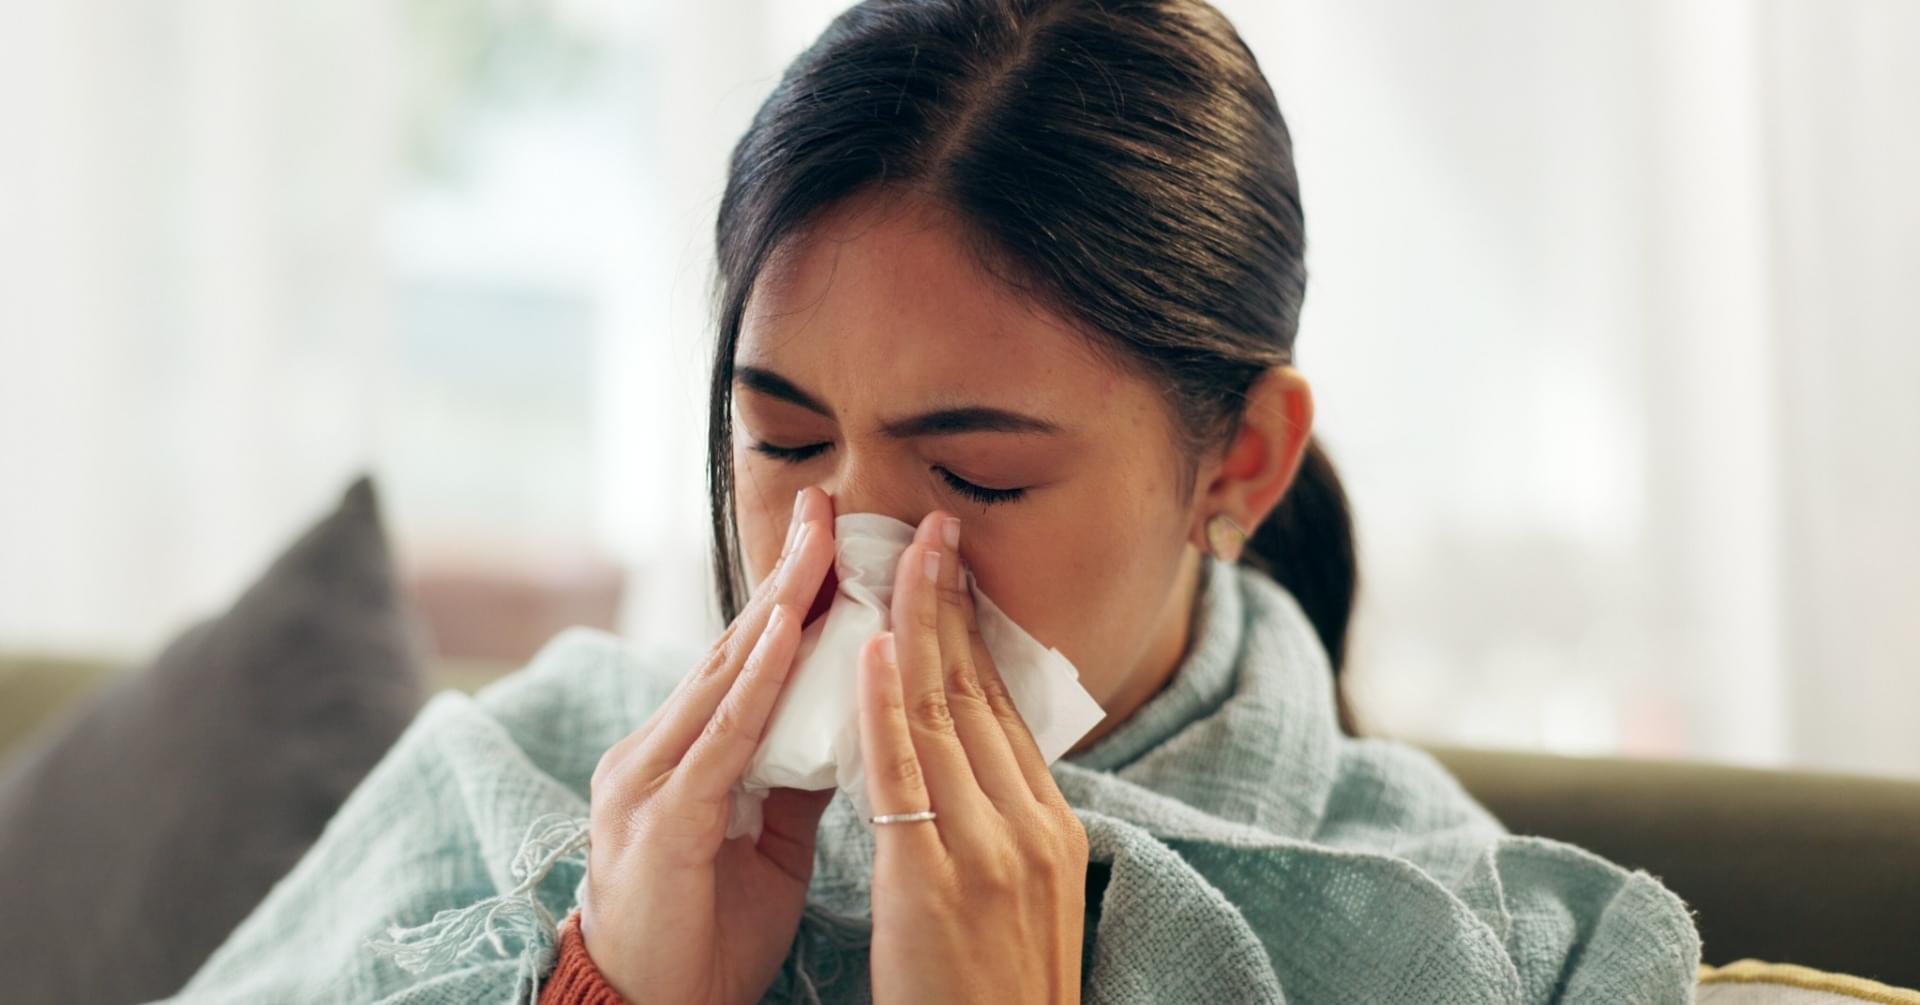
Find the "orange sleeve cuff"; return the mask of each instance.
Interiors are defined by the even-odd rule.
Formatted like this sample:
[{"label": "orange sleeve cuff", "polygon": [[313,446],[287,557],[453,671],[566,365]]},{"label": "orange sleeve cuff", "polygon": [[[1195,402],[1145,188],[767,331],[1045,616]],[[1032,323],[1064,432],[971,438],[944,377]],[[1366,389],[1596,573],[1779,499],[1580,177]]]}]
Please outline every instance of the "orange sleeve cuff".
[{"label": "orange sleeve cuff", "polygon": [[588,954],[579,927],[580,912],[576,908],[559,926],[558,959],[549,977],[542,983],[538,1005],[629,1005],[623,997],[609,985]]}]

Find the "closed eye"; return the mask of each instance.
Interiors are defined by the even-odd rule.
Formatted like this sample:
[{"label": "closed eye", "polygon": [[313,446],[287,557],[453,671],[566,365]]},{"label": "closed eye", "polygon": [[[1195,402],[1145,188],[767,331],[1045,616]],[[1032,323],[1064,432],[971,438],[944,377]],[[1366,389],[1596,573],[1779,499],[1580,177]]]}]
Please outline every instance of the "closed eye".
[{"label": "closed eye", "polygon": [[763,442],[757,441],[751,445],[754,450],[768,456],[791,463],[798,463],[811,458],[822,452],[829,447],[831,443],[821,443],[806,445],[799,447],[783,447]]},{"label": "closed eye", "polygon": [[978,485],[959,478],[943,468],[935,469],[954,490],[969,498],[986,505],[1015,500],[1025,493],[1025,488],[1003,489],[993,489]]},{"label": "closed eye", "polygon": [[[981,486],[960,478],[945,469],[937,467],[933,468],[952,489],[970,500],[989,506],[998,503],[1017,500],[1027,492],[1026,488],[998,489]],[[800,463],[819,455],[831,446],[830,441],[796,447],[784,447],[756,440],[751,445],[752,449],[764,455],[789,463]]]}]

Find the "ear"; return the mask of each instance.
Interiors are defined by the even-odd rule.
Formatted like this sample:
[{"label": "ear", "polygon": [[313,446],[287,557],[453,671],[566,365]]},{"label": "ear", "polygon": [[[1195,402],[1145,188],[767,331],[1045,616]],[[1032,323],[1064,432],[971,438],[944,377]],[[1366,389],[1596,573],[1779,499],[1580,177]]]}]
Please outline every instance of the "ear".
[{"label": "ear", "polygon": [[[1189,540],[1204,553],[1209,550],[1207,524],[1216,514],[1225,513],[1251,535],[1284,496],[1301,465],[1311,433],[1314,410],[1311,388],[1303,374],[1292,366],[1278,366],[1265,371],[1247,390],[1245,411],[1239,429],[1219,460],[1202,468]],[[1225,544],[1231,548],[1223,557],[1237,560],[1245,541],[1228,534]]]}]

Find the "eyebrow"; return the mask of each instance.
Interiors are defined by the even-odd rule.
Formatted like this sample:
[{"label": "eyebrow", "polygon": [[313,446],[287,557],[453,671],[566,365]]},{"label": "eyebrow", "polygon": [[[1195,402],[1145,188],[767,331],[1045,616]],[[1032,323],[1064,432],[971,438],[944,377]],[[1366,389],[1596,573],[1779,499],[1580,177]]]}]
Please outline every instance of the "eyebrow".
[{"label": "eyebrow", "polygon": [[[969,406],[936,410],[884,423],[881,427],[882,433],[897,439],[976,432],[1030,433],[1055,434],[1065,432],[1064,428],[1054,422],[1011,410],[981,406]],[[734,376],[736,382],[760,393],[786,401],[829,418],[833,417],[832,412],[819,399],[776,372],[756,366],[737,366]]]}]

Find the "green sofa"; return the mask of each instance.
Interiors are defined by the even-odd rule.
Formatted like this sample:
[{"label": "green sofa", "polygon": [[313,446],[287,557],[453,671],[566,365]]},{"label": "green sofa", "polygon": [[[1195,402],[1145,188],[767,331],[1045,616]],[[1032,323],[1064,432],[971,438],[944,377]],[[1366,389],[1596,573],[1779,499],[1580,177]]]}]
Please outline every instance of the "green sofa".
[{"label": "green sofa", "polygon": [[[1516,832],[1549,835],[1656,874],[1695,908],[1703,936],[1706,963],[1720,965],[1745,957],[1791,963],[1866,977],[1899,987],[1920,988],[1920,781],[1794,771],[1769,771],[1696,763],[1589,758],[1428,746],[1471,793]],[[24,655],[0,658],[0,769],[26,738],[56,721],[62,710],[116,673],[113,660]],[[511,667],[443,662],[432,666],[430,688],[473,691]]]}]

